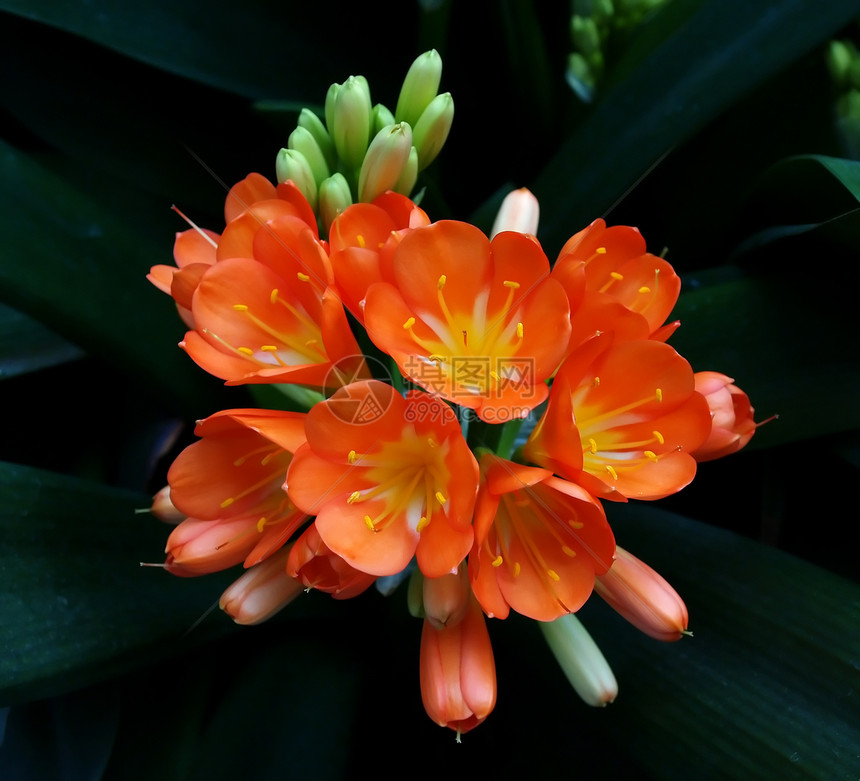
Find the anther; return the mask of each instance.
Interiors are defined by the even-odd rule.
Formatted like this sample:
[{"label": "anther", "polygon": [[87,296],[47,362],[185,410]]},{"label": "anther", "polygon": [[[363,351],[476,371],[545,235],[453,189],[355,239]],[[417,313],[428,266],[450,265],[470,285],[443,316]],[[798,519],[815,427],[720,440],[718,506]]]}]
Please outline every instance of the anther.
[{"label": "anther", "polygon": [[605,247],[599,247],[595,250],[596,254],[606,254],[607,250]]},{"label": "anther", "polygon": [[364,517],[364,521],[368,528],[372,531],[376,531],[373,521],[369,515],[365,515]]},{"label": "anther", "polygon": [[515,578],[519,576],[521,571],[521,566],[519,562],[515,562],[513,566],[513,568],[512,573]]},{"label": "anther", "polygon": [[560,577],[556,571],[552,569],[547,569],[547,574],[552,580],[556,582],[560,581]]},{"label": "anther", "polygon": [[601,381],[599,376],[595,376],[593,379],[592,383],[594,387],[598,387],[599,386]]},{"label": "anther", "polygon": [[426,516],[421,516],[415,530],[419,533],[423,531],[423,529],[430,523]]},{"label": "anther", "polygon": [[437,290],[441,291],[445,286],[447,279],[447,275],[443,274],[438,278],[437,285]]},{"label": "anther", "polygon": [[262,350],[260,351],[271,352],[275,352],[279,349],[276,345],[262,345],[260,349]]},{"label": "anther", "polygon": [[357,455],[355,450],[350,450],[348,454],[347,459],[349,464],[354,464],[356,460],[357,456]]},{"label": "anther", "polygon": [[642,286],[636,291],[640,294],[646,294],[651,292],[651,288],[647,286]]},{"label": "anther", "polygon": [[257,522],[256,526],[258,533],[262,533],[267,522],[266,517],[261,517]]},{"label": "anther", "polygon": [[310,281],[310,277],[308,274],[301,272],[297,272],[296,275],[299,281],[306,282]]},{"label": "anther", "polygon": [[570,527],[574,529],[582,529],[584,526],[583,522],[578,521],[570,518],[567,522]]},{"label": "anther", "polygon": [[237,311],[245,311],[249,310],[247,305],[239,304],[233,304],[233,309]]},{"label": "anther", "polygon": [[562,546],[562,550],[565,555],[572,558],[576,556],[576,551],[565,545],[566,546]]},{"label": "anther", "polygon": [[499,554],[491,563],[491,565],[495,568],[499,567],[503,562],[503,557]]},{"label": "anther", "polygon": [[598,449],[595,439],[591,438],[589,438],[589,449],[592,454],[596,454]]},{"label": "anther", "polygon": [[506,287],[514,289],[518,289],[521,285],[517,282],[508,280],[504,280],[502,284]]},{"label": "anther", "polygon": [[241,353],[244,355],[249,356],[253,356],[254,352],[253,350],[247,347],[238,347],[237,352]]},{"label": "anther", "polygon": [[618,475],[615,469],[610,465],[606,465],[605,467],[608,473],[609,473],[613,480],[618,480]]},{"label": "anther", "polygon": [[435,497],[439,503],[444,505],[447,501],[447,499],[444,494],[440,491],[436,491],[435,493]]},{"label": "anther", "polygon": [[523,323],[522,322],[518,322],[517,324],[516,331],[517,336],[519,339],[523,339],[524,331]]},{"label": "anther", "polygon": [[658,457],[654,452],[649,450],[644,450],[646,451],[643,451],[645,456],[650,460],[654,462],[658,462]]},{"label": "anther", "polygon": [[665,443],[665,439],[661,432],[655,430],[651,432],[655,438],[658,442],[661,445]]},{"label": "anther", "polygon": [[276,288],[271,291],[270,296],[270,302],[273,304],[277,302],[279,290]]},{"label": "anther", "polygon": [[231,505],[235,500],[235,499],[231,497],[232,498],[228,498],[221,502],[220,507],[223,509],[225,509]]},{"label": "anther", "polygon": [[366,247],[366,241],[363,235],[359,234],[357,234],[356,239],[358,243],[359,247],[364,248]]},{"label": "anther", "polygon": [[414,325],[416,321],[414,317],[409,317],[403,324],[403,329],[407,330],[411,329]]},{"label": "anther", "polygon": [[360,499],[360,491],[353,491],[347,499],[347,503],[350,504],[354,503]]},{"label": "anther", "polygon": [[657,388],[655,392],[656,398],[658,402],[662,402],[663,400],[663,392],[661,388]]},{"label": "anther", "polygon": [[614,271],[609,273],[613,280],[620,281],[624,279],[624,276],[618,272]]}]

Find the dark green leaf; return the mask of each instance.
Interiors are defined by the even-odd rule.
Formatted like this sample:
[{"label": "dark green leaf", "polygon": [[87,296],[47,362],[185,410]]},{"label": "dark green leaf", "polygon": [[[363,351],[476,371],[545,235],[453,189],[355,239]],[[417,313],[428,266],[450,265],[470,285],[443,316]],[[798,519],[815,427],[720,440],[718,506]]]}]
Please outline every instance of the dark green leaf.
[{"label": "dark green leaf", "polygon": [[81,349],[61,338],[31,318],[9,307],[0,304],[0,380],[44,368],[59,365],[82,357],[84,353]]},{"label": "dark green leaf", "polygon": [[859,14],[856,0],[840,0],[823,5],[812,0],[771,3],[751,3],[740,0],[673,0],[651,23],[657,28],[666,14],[678,25],[647,54],[638,54],[637,65],[605,93],[582,123],[573,130],[532,187],[542,204],[541,235],[546,246],[559,247],[573,231],[570,226],[582,226],[605,213],[651,166],[753,88],[807,52]]}]

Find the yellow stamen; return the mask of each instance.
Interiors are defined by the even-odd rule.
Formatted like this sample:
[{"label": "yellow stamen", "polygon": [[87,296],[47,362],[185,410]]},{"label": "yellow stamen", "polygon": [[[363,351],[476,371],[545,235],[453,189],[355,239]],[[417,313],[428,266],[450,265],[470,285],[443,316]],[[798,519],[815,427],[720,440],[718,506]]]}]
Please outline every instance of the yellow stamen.
[{"label": "yellow stamen", "polygon": [[360,491],[353,491],[350,495],[346,501],[350,504],[354,503],[360,500]]},{"label": "yellow stamen", "polygon": [[267,520],[265,517],[261,517],[256,524],[257,532],[262,533],[266,524]]},{"label": "yellow stamen", "polygon": [[238,347],[237,352],[241,353],[248,356],[253,356],[254,352],[253,350],[247,347]]},{"label": "yellow stamen", "polygon": [[598,387],[599,386],[601,381],[599,376],[595,376],[592,382],[592,383],[594,387]]},{"label": "yellow stamen", "polygon": [[437,290],[441,291],[444,287],[447,281],[447,276],[443,274],[438,278],[437,283]]},{"label": "yellow stamen", "polygon": [[352,450],[350,450],[348,454],[347,459],[349,464],[354,464],[356,460],[357,456],[356,451]]},{"label": "yellow stamen", "polygon": [[234,310],[239,311],[245,311],[249,310],[247,305],[239,304],[234,304],[233,306]]},{"label": "yellow stamen", "polygon": [[513,566],[513,568],[512,573],[515,578],[519,576],[521,571],[521,567],[519,563],[520,562],[515,562]]},{"label": "yellow stamen", "polygon": [[270,302],[273,304],[277,302],[279,292],[277,288],[276,288],[271,291],[270,296]]},{"label": "yellow stamen", "polygon": [[607,250],[605,247],[599,247],[594,251],[598,254],[606,254]]},{"label": "yellow stamen", "polygon": [[665,444],[665,440],[663,436],[659,431],[655,430],[652,433],[660,445]]},{"label": "yellow stamen", "polygon": [[369,515],[365,515],[364,517],[364,521],[368,528],[372,531],[376,531],[373,521]]},{"label": "yellow stamen", "polygon": [[577,555],[575,551],[567,546],[565,544],[562,548],[563,553],[569,557],[573,558]]},{"label": "yellow stamen", "polygon": [[663,400],[663,392],[661,388],[657,388],[655,392],[656,398],[658,402],[662,402]]},{"label": "yellow stamen", "polygon": [[642,286],[636,291],[640,294],[646,294],[651,292],[651,288],[647,286]]},{"label": "yellow stamen", "polygon": [[613,480],[618,480],[618,475],[615,469],[610,465],[606,465],[605,467],[606,469],[609,473]]},{"label": "yellow stamen", "polygon": [[524,329],[522,321],[517,323],[516,333],[518,338],[522,340],[524,333]]},{"label": "yellow stamen", "polygon": [[624,276],[618,272],[614,271],[610,272],[610,276],[613,280],[620,281],[624,279]]},{"label": "yellow stamen", "polygon": [[643,451],[645,456],[650,460],[654,462],[658,462],[658,457],[653,451],[649,450],[644,450],[646,451]]},{"label": "yellow stamen", "polygon": [[444,494],[440,491],[436,491],[435,496],[437,500],[439,503],[444,505],[447,501],[447,499]]},{"label": "yellow stamen", "polygon": [[520,284],[514,281],[506,280],[504,282],[503,280],[503,285],[509,288],[518,289],[520,286]]},{"label": "yellow stamen", "polygon": [[557,582],[560,581],[560,577],[557,572],[556,572],[552,569],[548,569],[547,572],[548,575],[552,580]]},{"label": "yellow stamen", "polygon": [[499,554],[496,559],[494,559],[491,563],[491,565],[495,568],[499,567],[503,562],[503,557]]},{"label": "yellow stamen", "polygon": [[567,521],[567,522],[570,527],[576,529],[581,529],[585,526],[582,522],[571,519]]},{"label": "yellow stamen", "polygon": [[363,235],[359,234],[355,237],[360,247],[362,248],[366,247],[366,241]]},{"label": "yellow stamen", "polygon": [[415,530],[419,533],[423,531],[429,523],[429,521],[426,516],[422,516],[419,520]]},{"label": "yellow stamen", "polygon": [[414,317],[409,317],[403,324],[403,329],[407,330],[411,329],[414,325],[416,321]]},{"label": "yellow stamen", "polygon": [[260,349],[262,350],[260,351],[271,352],[275,352],[279,349],[276,345],[262,345]]},{"label": "yellow stamen", "polygon": [[310,281],[310,277],[308,274],[301,272],[297,272],[296,275],[299,281],[306,282]]},{"label": "yellow stamen", "polygon": [[589,438],[589,447],[590,451],[592,454],[596,454],[598,449],[596,441],[592,438]]},{"label": "yellow stamen", "polygon": [[235,499],[231,497],[224,500],[220,505],[221,508],[224,509],[230,506],[235,500]]}]

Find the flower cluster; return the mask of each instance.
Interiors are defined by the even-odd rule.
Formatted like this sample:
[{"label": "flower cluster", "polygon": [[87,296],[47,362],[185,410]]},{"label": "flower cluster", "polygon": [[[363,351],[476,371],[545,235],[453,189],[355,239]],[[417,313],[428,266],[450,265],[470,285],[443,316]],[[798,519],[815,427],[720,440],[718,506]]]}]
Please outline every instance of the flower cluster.
[{"label": "flower cluster", "polygon": [[[306,411],[235,409],[218,412],[196,425],[200,439],[178,455],[152,511],[176,525],[168,540],[166,569],[179,576],[196,576],[241,565],[247,570],[223,595],[220,606],[239,623],[262,622],[308,588],[342,599],[356,597],[382,577],[409,577],[409,608],[424,621],[420,647],[421,692],[429,716],[461,734],[483,721],[496,703],[496,677],[486,617],[505,619],[511,610],[541,622],[572,683],[588,701],[601,705],[615,697],[610,670],[595,687],[595,671],[606,665],[573,615],[595,591],[638,628],[661,640],[676,640],[687,630],[687,608],[663,578],[615,543],[603,502],[656,499],[679,491],[694,478],[697,462],[738,450],[756,430],[748,400],[723,374],[697,373],[667,342],[679,323],[669,321],[681,284],[669,262],[650,254],[638,230],[597,220],[568,240],[552,264],[536,238],[538,205],[527,190],[508,196],[490,236],[465,221],[433,220],[388,178],[375,178],[386,158],[367,139],[369,101],[355,99],[367,83],[358,79],[331,88],[326,117],[347,176],[359,179],[358,198],[333,212],[291,175],[276,185],[253,173],[229,190],[221,234],[195,227],[176,235],[174,267],[153,267],[149,280],[172,297],[189,330],[180,345],[199,366],[232,385],[270,383],[291,397],[307,399]],[[426,54],[408,75],[397,107],[418,130],[439,86],[435,55],[426,76]]]}]

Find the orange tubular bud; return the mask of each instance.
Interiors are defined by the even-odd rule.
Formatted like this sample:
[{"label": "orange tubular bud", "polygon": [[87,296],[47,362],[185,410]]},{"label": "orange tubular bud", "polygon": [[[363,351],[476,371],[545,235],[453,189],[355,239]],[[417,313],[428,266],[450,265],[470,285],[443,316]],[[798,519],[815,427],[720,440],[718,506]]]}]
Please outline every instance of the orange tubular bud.
[{"label": "orange tubular bud", "polygon": [[607,603],[632,624],[653,638],[668,642],[678,641],[687,632],[688,612],[683,600],[667,581],[642,561],[620,547],[616,547],[616,559],[608,572],[597,577],[594,589]]},{"label": "orange tubular bud", "polygon": [[476,600],[471,599],[464,616],[458,623],[437,629],[425,618],[420,651],[420,680],[422,699],[427,713],[433,721],[456,731],[459,736],[481,723],[492,712],[496,699],[496,677],[493,653],[483,613]]},{"label": "orange tubular bud", "polygon": [[437,578],[423,578],[423,603],[424,615],[435,629],[440,630],[446,626],[452,626],[462,619],[469,604],[470,590],[466,565],[462,563],[456,573],[450,573]]},{"label": "orange tubular bud", "polygon": [[710,408],[712,422],[711,431],[705,443],[691,454],[699,462],[711,460],[725,456],[740,450],[750,441],[757,427],[753,419],[754,409],[751,405],[747,394],[734,385],[732,378],[716,372],[706,371],[695,373],[695,390],[704,396]]},{"label": "orange tubular bud", "polygon": [[303,591],[303,584],[289,576],[286,571],[286,561],[290,548],[285,548],[248,570],[223,592],[219,602],[219,607],[239,625],[255,625],[263,622],[285,607]]},{"label": "orange tubular bud", "polygon": [[165,523],[174,525],[179,523],[185,519],[186,515],[180,511],[173,505],[170,495],[170,486],[165,486],[154,496],[150,512],[161,521]]}]

